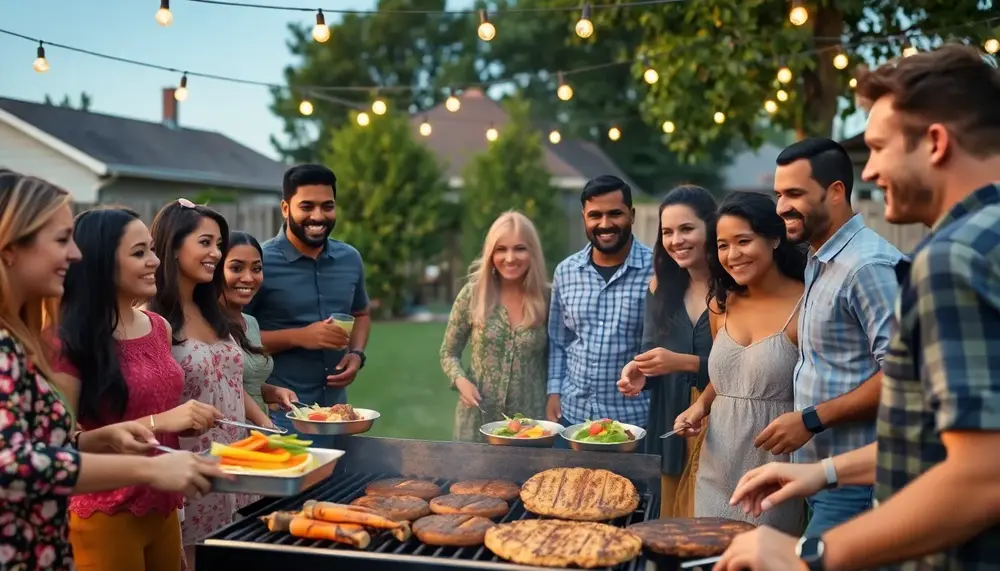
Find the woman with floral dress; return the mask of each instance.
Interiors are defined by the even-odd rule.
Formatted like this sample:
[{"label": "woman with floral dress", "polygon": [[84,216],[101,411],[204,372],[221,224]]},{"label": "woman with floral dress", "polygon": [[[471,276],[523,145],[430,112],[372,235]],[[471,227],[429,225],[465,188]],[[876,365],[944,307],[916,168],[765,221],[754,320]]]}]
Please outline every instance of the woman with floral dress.
[{"label": "woman with floral dress", "polygon": [[[545,353],[547,345],[546,325],[548,301],[547,275],[540,241],[533,223],[520,212],[512,211],[503,214],[493,223],[485,239],[482,256],[472,265],[468,282],[459,293],[452,308],[440,353],[442,368],[460,395],[456,410],[454,435],[456,440],[484,441],[479,429],[482,424],[520,413],[529,418],[543,418],[546,398],[546,372]],[[467,371],[461,363],[461,356],[470,339],[472,346],[471,368]]]},{"label": "woman with floral dress", "polygon": [[144,457],[156,443],[153,433],[137,422],[116,423],[91,431],[75,431],[71,410],[59,389],[49,381],[53,375],[46,355],[48,350],[42,337],[43,306],[62,295],[64,277],[69,266],[81,257],[73,238],[73,218],[69,193],[41,180],[0,169],[0,500],[0,569],[64,571],[75,568],[68,536],[67,505],[69,495],[98,492],[136,485],[147,485],[164,492],[209,493],[209,477],[226,477],[214,464],[189,453]]}]

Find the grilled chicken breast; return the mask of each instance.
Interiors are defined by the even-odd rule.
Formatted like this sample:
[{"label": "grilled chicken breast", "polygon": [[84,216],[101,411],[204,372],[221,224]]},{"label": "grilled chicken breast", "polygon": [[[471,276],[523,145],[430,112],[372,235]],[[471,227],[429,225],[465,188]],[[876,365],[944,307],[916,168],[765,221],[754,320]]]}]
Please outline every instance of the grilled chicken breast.
[{"label": "grilled chicken breast", "polygon": [[606,521],[627,515],[636,510],[639,504],[639,494],[630,480],[606,470],[579,468],[554,468],[539,473],[531,477],[521,488],[520,496],[526,509],[536,514],[569,520],[586,521]]},{"label": "grilled chicken breast", "polygon": [[631,560],[640,554],[642,544],[641,539],[635,534],[627,530],[600,523],[530,519],[501,524],[486,531],[484,541],[487,548],[501,558],[521,564],[550,567],[568,567],[593,568],[614,566]]}]

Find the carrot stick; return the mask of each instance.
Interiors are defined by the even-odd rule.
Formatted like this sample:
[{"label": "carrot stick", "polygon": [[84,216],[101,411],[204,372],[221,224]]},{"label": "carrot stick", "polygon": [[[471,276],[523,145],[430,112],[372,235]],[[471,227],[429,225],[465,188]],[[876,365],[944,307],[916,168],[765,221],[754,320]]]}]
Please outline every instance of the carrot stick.
[{"label": "carrot stick", "polygon": [[224,466],[237,466],[254,469],[263,470],[281,470],[299,466],[305,461],[304,458],[307,455],[297,455],[284,462],[278,463],[274,463],[270,462],[266,463],[253,460],[236,459],[224,457],[220,459],[220,464]]},{"label": "carrot stick", "polygon": [[309,500],[304,503],[301,514],[308,518],[333,523],[345,523],[362,525],[371,528],[392,530],[393,535],[402,542],[410,537],[411,531],[407,523],[394,521],[386,517],[378,511],[363,507]]},{"label": "carrot stick", "polygon": [[261,518],[267,525],[269,531],[275,532],[282,531],[301,538],[331,541],[348,545],[364,550],[370,543],[370,536],[361,525],[345,523],[332,523],[313,520],[293,512],[275,512]]}]

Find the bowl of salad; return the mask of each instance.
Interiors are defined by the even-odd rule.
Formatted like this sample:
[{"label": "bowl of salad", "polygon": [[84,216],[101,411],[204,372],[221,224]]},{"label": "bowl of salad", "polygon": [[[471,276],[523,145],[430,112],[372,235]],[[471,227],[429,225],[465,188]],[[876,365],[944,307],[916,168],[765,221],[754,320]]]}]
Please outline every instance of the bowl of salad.
[{"label": "bowl of salad", "polygon": [[551,447],[563,428],[559,423],[542,420],[529,419],[520,414],[516,414],[513,418],[504,416],[504,420],[484,424],[480,427],[480,431],[485,437],[489,444],[501,446],[540,447]]},{"label": "bowl of salad", "polygon": [[315,403],[311,406],[305,407],[296,407],[285,415],[299,434],[320,435],[350,435],[359,434],[369,431],[380,416],[379,412],[370,409],[356,408],[348,404],[338,404],[328,407],[322,407]]},{"label": "bowl of salad", "polygon": [[572,449],[578,451],[629,452],[633,452],[637,450],[639,443],[646,435],[645,429],[606,418],[566,427],[561,433],[562,437],[568,441]]}]

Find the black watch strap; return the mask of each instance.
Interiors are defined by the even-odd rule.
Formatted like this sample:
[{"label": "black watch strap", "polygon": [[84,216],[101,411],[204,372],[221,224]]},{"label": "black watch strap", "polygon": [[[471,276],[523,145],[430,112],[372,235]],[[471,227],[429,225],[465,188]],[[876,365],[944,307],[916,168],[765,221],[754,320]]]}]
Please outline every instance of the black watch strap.
[{"label": "black watch strap", "polygon": [[825,545],[822,539],[817,537],[802,537],[799,541],[796,548],[796,552],[799,557],[807,566],[810,571],[825,571],[824,558]]},{"label": "black watch strap", "polygon": [[804,425],[811,433],[816,434],[823,432],[825,428],[816,411],[814,406],[809,406],[802,410],[802,417]]},{"label": "black watch strap", "polygon": [[347,353],[357,355],[360,359],[361,363],[359,368],[364,368],[366,361],[366,354],[361,350],[356,349],[348,351]]}]

